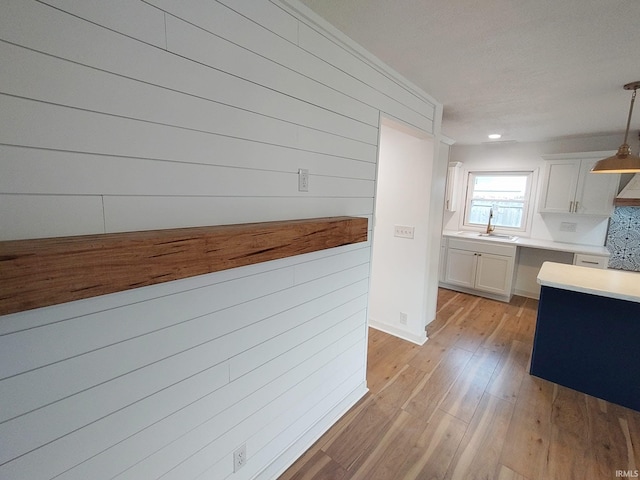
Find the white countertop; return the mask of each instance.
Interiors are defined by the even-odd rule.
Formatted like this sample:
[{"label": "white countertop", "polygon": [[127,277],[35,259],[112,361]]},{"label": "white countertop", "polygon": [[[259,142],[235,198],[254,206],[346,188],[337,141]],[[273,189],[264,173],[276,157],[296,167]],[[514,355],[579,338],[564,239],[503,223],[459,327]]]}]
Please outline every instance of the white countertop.
[{"label": "white countertop", "polygon": [[448,237],[462,238],[477,241],[506,243],[524,247],[569,252],[574,253],[603,256],[609,257],[610,253],[605,246],[594,246],[557,242],[547,240],[535,239],[523,237],[518,237],[517,240],[513,241],[497,237],[490,237],[470,236],[475,232],[463,232],[451,230],[445,230],[442,235]]},{"label": "white countertop", "polygon": [[549,262],[544,262],[537,276],[537,280],[540,285],[584,293],[631,301],[640,303],[640,272],[631,272],[607,269],[597,269],[579,266]]}]

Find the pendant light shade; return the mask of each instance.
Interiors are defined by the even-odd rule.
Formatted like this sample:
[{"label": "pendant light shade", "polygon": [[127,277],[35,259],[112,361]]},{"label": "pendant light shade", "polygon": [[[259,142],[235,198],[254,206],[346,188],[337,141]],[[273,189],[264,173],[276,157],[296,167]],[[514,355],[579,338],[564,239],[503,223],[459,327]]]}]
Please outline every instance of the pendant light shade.
[{"label": "pendant light shade", "polygon": [[591,170],[592,173],[631,173],[640,172],[640,157],[631,154],[629,145],[625,144],[620,146],[616,155],[599,160]]},{"label": "pendant light shade", "polygon": [[624,140],[623,144],[619,147],[618,151],[615,155],[598,161],[592,169],[591,173],[631,173],[640,172],[640,157],[633,155],[627,142],[631,118],[637,90],[640,86],[640,81],[636,81],[623,86],[625,90],[633,90]]}]

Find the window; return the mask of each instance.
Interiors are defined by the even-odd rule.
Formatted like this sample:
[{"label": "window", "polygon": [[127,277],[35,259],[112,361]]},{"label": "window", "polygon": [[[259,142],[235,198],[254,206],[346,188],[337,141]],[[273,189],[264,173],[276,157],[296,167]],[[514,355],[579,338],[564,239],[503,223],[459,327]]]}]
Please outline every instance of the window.
[{"label": "window", "polygon": [[490,212],[494,213],[490,223],[497,228],[521,231],[526,229],[530,199],[531,183],[533,172],[529,171],[522,172],[470,172],[468,180],[464,219],[464,225],[472,227],[487,226]]}]

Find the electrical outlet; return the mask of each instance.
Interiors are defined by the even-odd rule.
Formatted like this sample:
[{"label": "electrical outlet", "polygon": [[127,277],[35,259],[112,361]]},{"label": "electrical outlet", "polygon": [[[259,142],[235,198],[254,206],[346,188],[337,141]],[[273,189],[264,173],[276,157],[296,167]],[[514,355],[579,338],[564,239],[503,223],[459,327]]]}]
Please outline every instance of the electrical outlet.
[{"label": "electrical outlet", "polygon": [[306,169],[299,169],[298,174],[298,191],[303,192],[308,192],[309,190],[309,171]]},{"label": "electrical outlet", "polygon": [[403,238],[412,239],[414,238],[414,227],[412,226],[407,226],[395,225],[394,228],[394,236]]},{"label": "electrical outlet", "polygon": [[245,465],[247,459],[246,444],[243,444],[238,448],[234,451],[233,455],[234,467],[234,472],[236,472]]},{"label": "electrical outlet", "polygon": [[400,324],[405,325],[407,325],[408,316],[407,313],[403,312],[400,312],[400,321],[399,319]]}]

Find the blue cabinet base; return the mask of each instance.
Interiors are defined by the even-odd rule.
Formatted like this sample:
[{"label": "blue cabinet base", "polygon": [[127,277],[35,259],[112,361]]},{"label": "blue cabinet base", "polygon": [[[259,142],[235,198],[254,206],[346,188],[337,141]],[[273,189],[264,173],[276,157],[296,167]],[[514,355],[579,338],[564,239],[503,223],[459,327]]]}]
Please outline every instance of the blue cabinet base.
[{"label": "blue cabinet base", "polygon": [[530,371],[533,375],[617,404],[640,411],[640,303],[587,294],[544,286],[541,290]]}]

